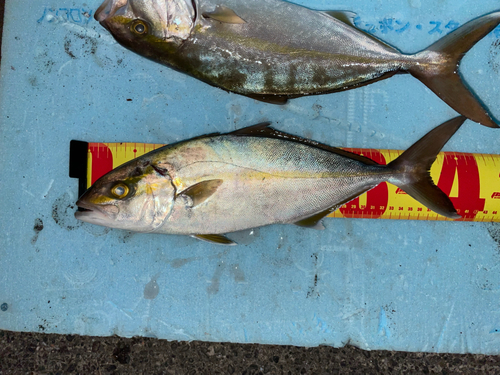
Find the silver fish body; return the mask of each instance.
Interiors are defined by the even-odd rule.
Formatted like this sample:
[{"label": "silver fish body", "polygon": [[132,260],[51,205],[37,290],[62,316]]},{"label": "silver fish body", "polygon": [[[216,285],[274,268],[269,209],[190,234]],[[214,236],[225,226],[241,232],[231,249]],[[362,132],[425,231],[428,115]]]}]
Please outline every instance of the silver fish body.
[{"label": "silver fish body", "polygon": [[412,73],[459,113],[486,126],[497,127],[488,112],[461,81],[457,68],[462,57],[474,44],[500,23],[500,12],[489,14],[468,23],[421,52],[413,55],[406,55],[356,28],[348,22],[349,14],[344,12],[320,12],[279,0],[226,0],[222,1],[206,0],[106,0],[94,16],[108,29],[119,43],[137,53],[226,90],[273,103],[284,103],[288,98],[333,92],[358,87],[400,73]]},{"label": "silver fish body", "polygon": [[75,213],[78,219],[96,224],[143,232],[192,235],[212,242],[229,243],[222,234],[277,223],[288,223],[309,227],[322,228],[321,219],[332,211],[382,182],[387,181],[400,187],[433,210],[451,218],[459,217],[449,199],[431,181],[428,171],[440,149],[466,119],[460,116],[431,131],[398,159],[387,166],[378,165],[370,159],[309,141],[268,128],[268,124],[259,125],[224,135],[212,135],[161,148],[138,158],[117,168],[101,178],[80,198],[76,205],[86,210]]},{"label": "silver fish body", "polygon": [[158,163],[168,159],[168,167],[177,192],[204,181],[223,180],[213,197],[205,203],[190,209],[193,204],[190,197],[181,195],[181,199],[176,199],[171,212],[162,225],[154,232],[182,234],[202,234],[225,233],[276,223],[294,223],[327,209],[348,197],[352,197],[375,186],[389,177],[386,171],[377,166],[368,166],[359,161],[305,145],[273,139],[224,135],[194,141],[158,156]]}]

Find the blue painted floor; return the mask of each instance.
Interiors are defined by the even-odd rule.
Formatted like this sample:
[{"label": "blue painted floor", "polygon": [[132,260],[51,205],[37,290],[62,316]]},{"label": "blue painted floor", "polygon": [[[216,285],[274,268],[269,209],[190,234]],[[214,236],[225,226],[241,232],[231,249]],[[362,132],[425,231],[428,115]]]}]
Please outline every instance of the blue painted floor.
[{"label": "blue painted floor", "polygon": [[[20,2],[6,0],[1,72],[0,179],[2,186],[0,201],[0,329],[91,335],[148,336],[169,339],[289,344],[305,346],[353,344],[365,349],[500,354],[500,228],[498,224],[329,219],[324,232],[277,225],[235,235],[241,245],[228,248],[207,244],[188,237],[137,234],[85,224],[74,220],[77,181],[68,177],[69,141],[75,139],[85,141],[169,143],[216,131],[224,132],[268,120],[281,130],[337,146],[371,148],[405,149],[432,128],[457,114],[412,76],[402,75],[349,92],[297,99],[280,108],[216,89],[142,58],[124,49],[91,17],[101,0],[84,3],[32,0],[29,9]],[[298,3],[319,9],[345,9],[358,12],[357,24],[407,53],[419,51],[438,39],[454,26],[499,8],[498,1],[451,1],[411,0],[403,2],[309,0]],[[460,67],[464,77],[496,117],[500,119],[500,29],[495,30],[468,53]],[[499,153],[500,132],[468,122],[444,149],[463,152]]]}]

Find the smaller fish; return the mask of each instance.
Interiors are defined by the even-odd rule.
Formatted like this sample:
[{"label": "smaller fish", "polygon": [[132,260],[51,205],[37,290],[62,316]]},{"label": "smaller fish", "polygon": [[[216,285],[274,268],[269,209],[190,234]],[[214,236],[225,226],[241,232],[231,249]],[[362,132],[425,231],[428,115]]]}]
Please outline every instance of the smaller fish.
[{"label": "smaller fish", "polygon": [[399,73],[409,73],[424,84],[457,112],[476,122],[492,128],[499,127],[488,110],[469,89],[460,76],[459,65],[464,55],[480,40],[500,23],[500,11],[487,14],[466,23],[422,51],[414,54],[406,54],[354,26],[355,13],[342,11],[318,11],[280,0],[105,0],[95,13],[96,20],[111,33],[118,43],[140,55],[185,73],[214,86],[255,99],[275,104],[284,104],[289,99],[310,95],[324,94],[351,89],[385,79]]},{"label": "smaller fish", "polygon": [[451,219],[460,218],[451,201],[432,181],[429,171],[440,150],[465,121],[465,117],[457,117],[435,128],[387,166],[380,165],[368,158],[272,129],[267,122],[222,135],[213,134],[162,147],[118,167],[95,182],[76,203],[80,210],[75,213],[77,219],[98,225],[140,232],[190,235],[202,240],[220,244],[235,244],[224,234],[276,223],[287,223],[324,230],[321,220],[336,209],[383,182],[390,182],[432,210]]}]

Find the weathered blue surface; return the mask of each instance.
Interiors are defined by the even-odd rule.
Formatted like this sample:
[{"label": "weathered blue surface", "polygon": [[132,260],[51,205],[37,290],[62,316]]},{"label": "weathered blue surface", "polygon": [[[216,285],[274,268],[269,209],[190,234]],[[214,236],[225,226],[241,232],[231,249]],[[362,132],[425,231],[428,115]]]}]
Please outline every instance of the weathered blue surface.
[{"label": "weathered blue surface", "polygon": [[[240,247],[218,247],[186,237],[136,234],[79,223],[73,217],[78,182],[68,177],[69,140],[102,141],[172,142],[215,131],[224,132],[266,120],[273,121],[278,129],[339,146],[405,149],[427,131],[457,114],[410,75],[401,75],[354,91],[297,99],[282,108],[224,92],[146,60],[120,47],[90,16],[101,0],[86,3],[31,0],[29,8],[22,2],[7,0],[1,71],[0,179],[3,187],[0,197],[0,329],[119,336],[145,335],[174,340],[199,340],[341,346],[348,342],[366,349],[487,353],[500,353],[500,228],[497,224],[331,219],[326,221],[327,230],[321,232],[289,226],[271,226],[238,236]],[[406,2],[304,0],[299,3],[319,9],[346,9],[358,12],[357,24],[408,53],[425,48],[454,26],[499,8],[497,0],[463,1],[410,0]],[[498,119],[500,115],[500,30],[496,29],[469,53],[462,63],[462,73]],[[466,152],[499,153],[500,132],[468,122],[445,149]]]}]

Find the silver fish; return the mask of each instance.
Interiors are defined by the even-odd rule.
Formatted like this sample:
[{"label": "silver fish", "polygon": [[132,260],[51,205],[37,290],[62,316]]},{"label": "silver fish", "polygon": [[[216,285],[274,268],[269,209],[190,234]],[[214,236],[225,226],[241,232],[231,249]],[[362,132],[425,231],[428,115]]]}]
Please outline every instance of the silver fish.
[{"label": "silver fish", "polygon": [[276,223],[291,223],[302,226],[322,229],[321,219],[346,203],[385,181],[392,183],[435,212],[453,219],[460,217],[448,197],[432,182],[429,172],[438,152],[465,121],[465,117],[458,117],[437,127],[412,146],[397,159],[386,166],[379,165],[370,159],[274,130],[266,123],[222,135],[214,134],[163,147],[122,165],[102,177],[78,200],[77,204],[83,211],[76,211],[75,218],[94,224],[140,232],[191,235],[203,240],[225,244],[233,244],[223,234]]},{"label": "silver fish", "polygon": [[388,78],[397,73],[409,73],[421,81],[457,112],[474,121],[490,127],[498,127],[487,110],[464,85],[458,72],[458,66],[465,53],[500,23],[500,12],[490,13],[467,23],[421,52],[414,54],[403,54],[396,49],[354,27],[352,22],[353,14],[348,12],[321,12],[278,0],[105,0],[94,16],[114,37],[120,44],[141,55],[228,91],[276,104],[284,104],[288,98],[327,93],[355,88]]}]

